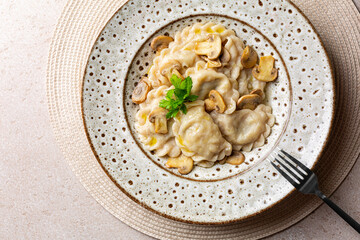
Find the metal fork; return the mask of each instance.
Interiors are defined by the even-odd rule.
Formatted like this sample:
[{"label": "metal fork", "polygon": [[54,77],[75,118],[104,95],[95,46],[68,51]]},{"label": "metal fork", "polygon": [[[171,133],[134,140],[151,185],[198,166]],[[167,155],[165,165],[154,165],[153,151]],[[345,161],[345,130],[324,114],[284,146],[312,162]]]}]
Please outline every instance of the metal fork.
[{"label": "metal fork", "polygon": [[[284,177],[293,185],[296,189],[305,194],[315,194],[320,198],[360,234],[360,224],[357,222],[334,203],[328,198],[319,190],[317,177],[312,171],[299,161],[289,154],[283,150],[279,149],[277,150],[280,151],[275,153],[274,161],[269,161],[277,170]],[[283,170],[285,168],[286,172]],[[273,163],[276,162],[277,164]]]}]

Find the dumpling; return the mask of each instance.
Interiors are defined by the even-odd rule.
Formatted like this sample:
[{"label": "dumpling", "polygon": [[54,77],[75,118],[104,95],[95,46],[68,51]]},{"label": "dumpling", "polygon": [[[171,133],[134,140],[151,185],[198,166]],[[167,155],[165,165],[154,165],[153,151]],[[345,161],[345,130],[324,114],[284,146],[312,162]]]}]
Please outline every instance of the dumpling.
[{"label": "dumpling", "polygon": [[173,132],[175,136],[176,142],[184,155],[190,157],[194,160],[195,164],[199,164],[203,166],[212,166],[212,164],[207,162],[214,162],[222,159],[226,156],[230,155],[232,151],[232,147],[230,143],[224,139],[217,125],[213,121],[209,114],[205,112],[204,108],[203,101],[197,101],[189,105],[187,114],[180,114],[175,118],[175,122],[173,126]]},{"label": "dumpling", "polygon": [[167,124],[168,126],[168,133],[164,134],[155,133],[154,124],[149,121],[148,117],[151,112],[159,107],[159,102],[163,99],[167,92],[170,88],[166,86],[162,86],[152,90],[148,93],[146,101],[139,105],[140,108],[136,115],[135,127],[139,135],[139,139],[144,145],[146,149],[152,151],[154,150],[158,156],[163,156],[167,155],[171,157],[175,157],[179,156],[181,152],[179,147],[176,145],[174,137],[172,130],[172,125],[174,124],[174,120],[169,120]]},{"label": "dumpling", "polygon": [[[170,71],[175,68],[179,71],[180,74],[184,74],[186,68],[194,66],[196,61],[200,60],[200,57],[196,55],[193,51],[186,50],[178,51],[177,47],[171,48],[163,49],[157,57],[153,61],[153,65],[150,69],[148,79],[149,77],[149,82],[151,86],[155,88],[164,85],[171,86],[171,83],[165,73],[163,76],[163,72]],[[171,44],[170,42],[170,46],[174,46]]]},{"label": "dumpling", "polygon": [[252,73],[251,72],[252,69],[243,69],[238,79],[238,90],[241,96],[248,94],[252,91],[250,90],[258,89],[262,90],[263,94],[264,92],[264,97],[262,98],[265,98],[265,92],[266,82],[260,81],[253,77]]},{"label": "dumpling", "polygon": [[245,70],[242,70],[240,75],[238,79],[238,89],[240,96],[245,95],[250,93],[249,88],[249,81],[252,77],[252,75],[251,70],[243,69]]},{"label": "dumpling", "polygon": [[215,34],[219,36],[222,42],[226,43],[224,47],[230,53],[231,58],[227,66],[223,68],[223,72],[230,78],[236,80],[242,67],[240,58],[244,45],[241,39],[236,36],[234,31],[230,30],[219,24],[209,22],[205,24],[199,23],[194,24],[193,26],[187,27],[175,34],[174,41],[170,43],[168,48],[161,50],[154,59],[152,65],[149,70],[148,75],[150,85],[155,88],[163,85],[172,86],[168,78],[162,74],[162,70],[173,67],[172,63],[176,62],[181,66],[176,68],[182,76],[188,68],[194,67],[197,62],[201,60],[201,57],[195,54],[194,49],[197,42],[206,40],[209,34]]},{"label": "dumpling", "polygon": [[237,80],[240,74],[243,67],[241,63],[241,56],[244,48],[244,44],[242,40],[238,37],[234,35],[231,35],[226,38],[226,42],[224,46],[224,50],[222,51],[227,51],[228,54],[229,52],[230,59],[227,63],[223,63],[223,66],[218,71],[224,73],[227,77],[232,79]]},{"label": "dumpling", "polygon": [[240,110],[236,111],[230,115],[224,114],[220,114],[215,111],[212,112],[211,115],[215,122],[219,127],[226,140],[230,142],[235,150],[239,150],[250,151],[255,147],[259,147],[264,145],[266,137],[270,134],[271,128],[274,124],[275,120],[274,116],[271,113],[271,107],[260,104],[255,110],[245,109]]},{"label": "dumpling", "polygon": [[[156,56],[148,72],[146,82],[151,90],[148,93],[145,101],[139,104],[139,109],[136,115],[135,125],[140,141],[144,144],[144,148],[151,151],[155,151],[157,156],[167,156],[175,158],[181,155],[191,157],[196,165],[203,167],[211,167],[217,162],[232,154],[233,150],[250,151],[254,148],[263,146],[270,133],[275,121],[271,107],[261,104],[254,110],[245,109],[241,110],[236,110],[239,97],[247,94],[256,89],[262,90],[264,100],[266,82],[259,81],[252,76],[252,69],[245,69],[241,63],[241,56],[245,47],[242,39],[237,36],[233,30],[227,29],[222,25],[209,22],[207,23],[196,23],[176,33],[172,42],[165,48],[156,52]],[[165,98],[167,91],[175,88],[170,81],[171,74],[177,74],[180,78],[191,77],[192,81],[191,95],[198,96],[197,101],[185,103],[187,111],[186,115],[181,111],[173,118],[165,120],[164,115],[167,110],[160,108],[159,104],[161,100]],[[219,113],[214,110],[210,114],[205,111],[204,102],[208,97],[210,90],[215,90],[220,94],[226,105],[224,113]],[[149,114],[156,117],[151,118],[155,123],[149,121]],[[162,128],[165,122],[167,123],[167,130]],[[207,110],[211,109],[210,102],[208,102]],[[161,116],[155,114],[155,110]],[[181,109],[185,111],[182,105]]]},{"label": "dumpling", "polygon": [[205,100],[208,96],[209,92],[214,89],[218,91],[222,96],[225,102],[227,107],[225,111],[226,114],[230,114],[235,111],[236,107],[236,102],[239,97],[239,92],[235,89],[237,89],[237,81],[229,79],[225,74],[217,72],[213,69],[209,68],[209,69],[202,68],[205,66],[205,62],[200,61],[194,68],[191,68],[186,71],[187,76],[191,77],[193,82],[193,86],[191,92],[191,94],[197,95],[199,100]]}]

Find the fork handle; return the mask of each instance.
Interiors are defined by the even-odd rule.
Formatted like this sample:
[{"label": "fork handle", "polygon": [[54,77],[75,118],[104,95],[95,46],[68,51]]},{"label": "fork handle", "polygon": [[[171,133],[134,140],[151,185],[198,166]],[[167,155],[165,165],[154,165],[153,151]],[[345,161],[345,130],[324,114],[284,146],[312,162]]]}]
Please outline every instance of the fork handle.
[{"label": "fork handle", "polygon": [[322,193],[320,191],[315,194],[318,196],[330,207],[341,217],[351,226],[359,233],[360,233],[360,224],[357,222],[350,216],[339,207]]}]

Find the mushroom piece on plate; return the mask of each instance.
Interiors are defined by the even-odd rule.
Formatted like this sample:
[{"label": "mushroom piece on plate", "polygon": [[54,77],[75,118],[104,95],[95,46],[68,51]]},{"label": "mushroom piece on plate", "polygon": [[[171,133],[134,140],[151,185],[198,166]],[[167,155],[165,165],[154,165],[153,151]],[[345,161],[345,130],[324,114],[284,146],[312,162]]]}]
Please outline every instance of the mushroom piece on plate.
[{"label": "mushroom piece on plate", "polygon": [[165,76],[166,77],[170,80],[171,76],[174,74],[181,78],[182,79],[184,79],[182,75],[180,74],[179,70],[181,69],[181,65],[179,61],[172,59],[167,62],[160,67],[160,71],[161,75]]},{"label": "mushroom piece on plate", "polygon": [[211,34],[209,34],[209,36],[206,41],[197,42],[195,45],[195,53],[198,55],[206,55],[210,60],[214,60],[219,57],[220,54],[222,50],[221,39],[219,35]]},{"label": "mushroom piece on plate", "polygon": [[260,89],[255,89],[251,91],[250,94],[255,94],[259,95],[263,100],[264,98],[264,92]]},{"label": "mushroom piece on plate", "polygon": [[155,125],[155,132],[158,133],[164,134],[168,133],[167,124],[166,114],[166,110],[162,108],[158,108],[154,110],[149,114],[149,121]]},{"label": "mushroom piece on plate", "polygon": [[259,95],[255,94],[248,94],[243,96],[238,100],[237,104],[237,108],[240,109],[248,109],[253,110],[261,103],[262,99]]},{"label": "mushroom piece on plate", "polygon": [[146,81],[147,81],[147,78],[145,77],[143,77],[139,83],[137,85],[133,91],[132,96],[132,101],[137,104],[139,104],[145,101],[147,97],[147,95],[150,90],[150,88]]},{"label": "mushroom piece on plate", "polygon": [[161,35],[163,36],[158,36],[153,39],[150,46],[151,46],[152,49],[157,51],[158,52],[165,48],[169,48],[168,47],[170,43],[171,42],[175,40],[173,38],[168,36],[165,36]]},{"label": "mushroom piece on plate", "polygon": [[234,153],[230,156],[226,158],[226,163],[233,165],[238,165],[242,164],[245,160],[245,156],[240,152],[232,152]]},{"label": "mushroom piece on plate", "polygon": [[178,168],[179,173],[182,174],[186,174],[190,173],[193,168],[193,159],[189,157],[182,155],[180,157],[174,158],[169,158],[165,165],[169,168]]},{"label": "mushroom piece on plate", "polygon": [[[209,93],[209,100],[213,102],[215,107],[214,109],[219,113],[224,113],[224,112],[226,109],[226,105],[223,99],[223,98],[219,92],[215,90],[211,90]],[[205,106],[206,108],[208,104],[208,109],[211,109],[211,105],[209,101],[205,101]]]},{"label": "mushroom piece on plate", "polygon": [[271,56],[264,56],[260,58],[260,60],[259,65],[255,66],[252,71],[253,76],[258,80],[260,81],[269,82],[273,81],[277,78],[278,74],[277,75],[277,70],[274,66],[275,59]]},{"label": "mushroom piece on plate", "polygon": [[257,62],[258,57],[256,52],[251,46],[247,46],[244,50],[241,57],[241,62],[244,68],[251,68],[255,66]]},{"label": "mushroom piece on plate", "polygon": [[223,47],[223,52],[221,56],[220,55],[220,60],[222,64],[226,64],[231,60],[231,56],[229,52],[224,48]]}]

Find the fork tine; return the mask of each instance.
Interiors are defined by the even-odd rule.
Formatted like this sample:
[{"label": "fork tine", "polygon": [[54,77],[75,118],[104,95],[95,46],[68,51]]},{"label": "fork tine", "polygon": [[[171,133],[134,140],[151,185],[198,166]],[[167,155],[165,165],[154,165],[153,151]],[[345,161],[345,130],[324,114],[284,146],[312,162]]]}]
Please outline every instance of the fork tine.
[{"label": "fork tine", "polygon": [[285,169],[286,169],[289,174],[293,176],[292,177],[296,178],[299,182],[300,184],[301,180],[293,171],[292,171],[285,165],[276,158],[275,157],[275,161],[279,164]]},{"label": "fork tine", "polygon": [[301,176],[304,177],[307,175],[305,174],[300,170],[292,163],[291,163],[285,158],[279,154],[277,155],[285,162],[295,171]]},{"label": "fork tine", "polygon": [[276,168],[278,172],[280,172],[281,175],[285,178],[296,188],[300,187],[299,186],[299,184],[297,183],[282,170],[271,161],[269,162],[274,166],[272,167]]},{"label": "fork tine", "polygon": [[280,150],[282,153],[295,163],[302,169],[307,173],[310,175],[312,173],[310,169],[308,168],[303,164],[292,156],[283,150]]}]

